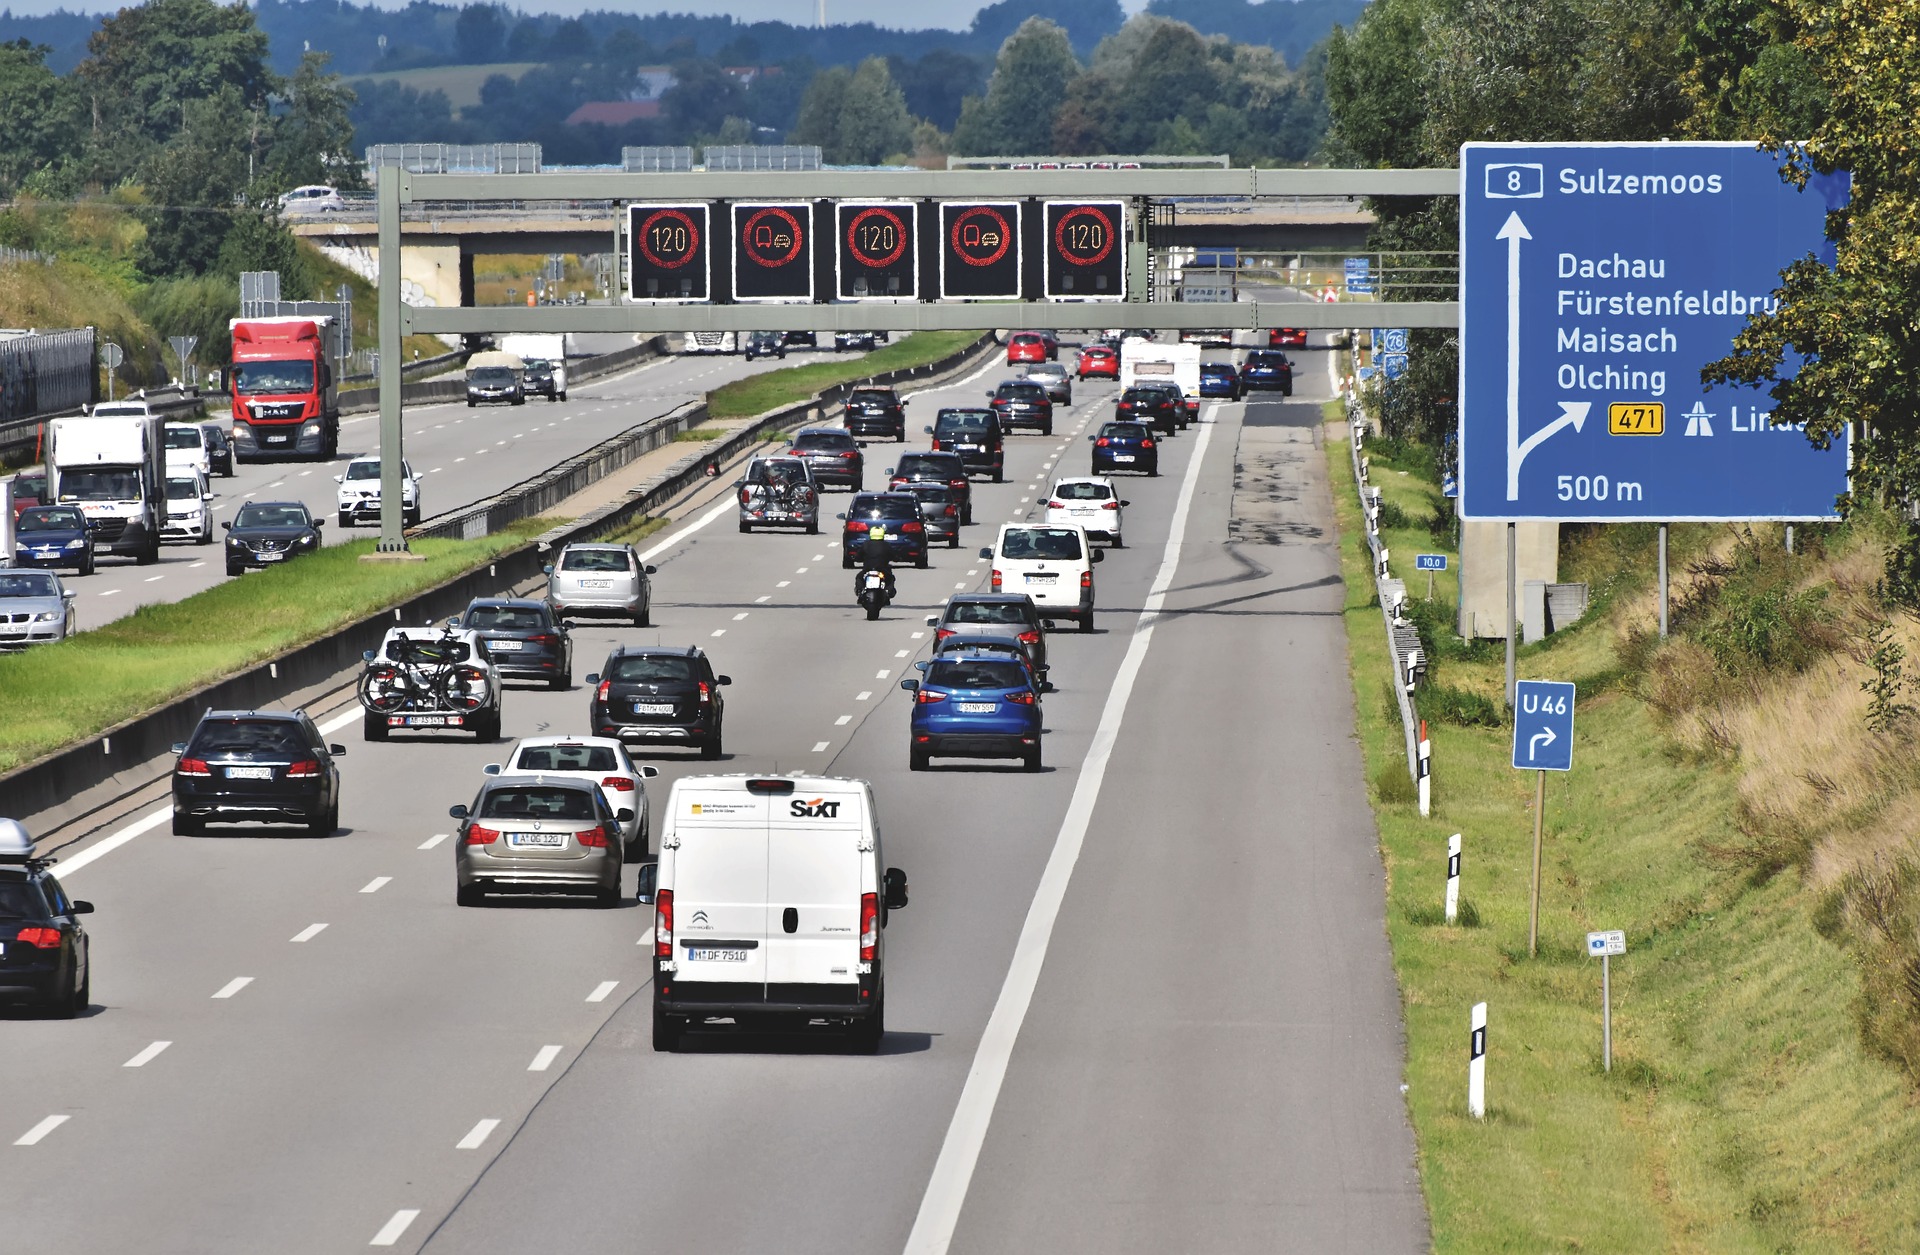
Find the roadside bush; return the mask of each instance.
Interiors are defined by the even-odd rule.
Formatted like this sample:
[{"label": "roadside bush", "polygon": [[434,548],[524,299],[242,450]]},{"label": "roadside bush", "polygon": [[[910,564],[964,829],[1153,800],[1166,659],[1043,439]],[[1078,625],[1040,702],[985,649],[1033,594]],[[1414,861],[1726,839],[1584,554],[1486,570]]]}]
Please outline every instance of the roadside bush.
[{"label": "roadside bush", "polygon": [[1803,586],[1801,570],[1782,548],[1757,544],[1750,528],[1743,531],[1729,559],[1703,558],[1690,565],[1695,584],[1673,609],[1674,626],[1704,649],[1721,675],[1736,677],[1768,671],[1799,671],[1844,644],[1843,632],[1828,608],[1829,587],[1825,585]]},{"label": "roadside bush", "polygon": [[1430,682],[1419,691],[1417,702],[1420,714],[1427,720],[1467,727],[1500,728],[1506,721],[1500,704],[1486,694]]}]

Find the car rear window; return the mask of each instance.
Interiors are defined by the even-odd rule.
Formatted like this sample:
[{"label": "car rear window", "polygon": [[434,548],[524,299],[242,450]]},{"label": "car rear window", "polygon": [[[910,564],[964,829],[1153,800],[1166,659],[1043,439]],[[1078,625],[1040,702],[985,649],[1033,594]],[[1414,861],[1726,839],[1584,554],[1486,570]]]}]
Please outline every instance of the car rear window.
[{"label": "car rear window", "polygon": [[550,626],[545,606],[478,606],[470,609],[465,618],[465,627],[484,631],[517,630],[533,630]]},{"label": "car rear window", "polygon": [[1148,430],[1144,425],[1136,423],[1108,423],[1101,428],[1099,434],[1102,438],[1129,440],[1142,440],[1148,438],[1149,434]]},{"label": "car rear window", "polygon": [[1082,546],[1079,531],[1071,528],[1018,528],[1007,531],[1002,538],[1001,556],[1010,559],[1031,559],[1076,560],[1082,557]]},{"label": "car rear window", "polygon": [[624,657],[612,660],[605,678],[620,682],[685,682],[695,679],[694,660],[686,657],[642,655]]},{"label": "car rear window", "polygon": [[929,502],[944,503],[952,501],[955,496],[954,489],[943,483],[920,482],[910,485],[909,489],[917,499],[924,503]]},{"label": "car rear window", "polygon": [[987,412],[965,411],[950,411],[941,413],[935,427],[942,431],[958,431],[981,432],[988,430],[994,418]]},{"label": "car rear window", "polygon": [[1216,377],[1229,376],[1234,373],[1234,369],[1231,365],[1220,363],[1206,363],[1201,366],[1201,374]]},{"label": "car rear window", "polygon": [[422,666],[435,666],[443,662],[454,663],[466,661],[470,655],[469,646],[462,640],[420,639],[397,637],[386,643],[385,654],[390,660]]},{"label": "car rear window", "polygon": [[958,602],[950,605],[946,619],[947,623],[976,624],[1026,625],[1028,621],[1025,606],[1015,602]]},{"label": "car rear window", "polygon": [[1024,687],[1026,683],[1022,668],[1016,663],[1009,661],[970,659],[954,659],[932,661],[927,674],[927,683],[938,687],[960,689],[1000,689]]},{"label": "car rear window", "polygon": [[855,499],[847,512],[849,520],[864,520],[877,519],[882,520],[903,519],[910,520],[918,517],[916,501],[910,498],[904,499],[899,496],[874,496]]},{"label": "car rear window", "polygon": [[1077,482],[1064,482],[1056,485],[1053,495],[1054,499],[1067,500],[1105,500],[1112,497],[1112,491],[1107,485],[1083,481]]},{"label": "car rear window", "polygon": [[614,750],[605,746],[567,745],[522,747],[512,766],[515,771],[585,771],[602,772],[619,770]]},{"label": "car rear window", "polygon": [[1278,367],[1287,365],[1287,360],[1283,354],[1270,351],[1255,351],[1249,353],[1246,360],[1248,366],[1267,366]]},{"label": "car rear window", "polygon": [[46,919],[50,913],[38,886],[29,880],[0,880],[0,920],[9,921]]},{"label": "car rear window", "polygon": [[896,399],[892,391],[876,389],[860,389],[852,392],[849,396],[849,404],[878,404],[885,405],[894,403]]},{"label": "car rear window", "polygon": [[589,820],[596,817],[592,797],[585,789],[544,785],[522,786],[509,785],[489,790],[482,804],[480,818],[536,820]]},{"label": "car rear window", "polygon": [[189,427],[177,428],[169,427],[165,434],[167,449],[180,449],[197,450],[204,448],[204,438],[197,427]]},{"label": "car rear window", "polygon": [[1046,394],[1043,386],[1036,383],[1003,383],[998,387],[997,396],[1004,398],[1034,401],[1044,399]]},{"label": "car rear window", "polygon": [[609,572],[630,572],[629,557],[624,550],[568,550],[563,554],[560,569],[564,571]]},{"label": "car rear window", "polygon": [[1011,343],[1018,345],[1027,346],[1045,343],[1038,335],[1030,334],[1017,334],[1011,338]]},{"label": "car rear window", "polygon": [[306,757],[310,752],[296,726],[285,720],[221,720],[205,723],[198,729],[186,756],[205,759],[218,756],[239,755],[275,758]]},{"label": "car rear window", "polygon": [[1157,404],[1164,401],[1164,395],[1158,390],[1145,387],[1134,387],[1126,390],[1121,397],[1123,401],[1139,404]]},{"label": "car rear window", "polygon": [[850,433],[840,432],[803,432],[795,439],[793,448],[805,450],[843,450],[859,447]]}]

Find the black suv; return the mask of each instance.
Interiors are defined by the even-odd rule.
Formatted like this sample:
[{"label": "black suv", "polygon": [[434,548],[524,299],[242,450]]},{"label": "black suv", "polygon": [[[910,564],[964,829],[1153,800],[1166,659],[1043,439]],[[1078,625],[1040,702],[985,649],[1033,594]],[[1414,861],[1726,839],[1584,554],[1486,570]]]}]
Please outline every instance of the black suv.
[{"label": "black suv", "polygon": [[37,859],[25,829],[13,820],[0,820],[0,999],[45,1005],[62,1018],[73,1018],[90,1004],[90,959],[88,938],[76,917],[93,912],[92,903],[70,900],[49,870],[50,859]]},{"label": "black suv", "polygon": [[957,454],[940,452],[902,453],[897,465],[889,471],[891,490],[902,490],[919,483],[945,483],[954,493],[960,508],[961,523],[970,525],[974,522],[971,501],[971,485],[965,464]]},{"label": "black suv", "polygon": [[1163,436],[1172,436],[1181,418],[1177,402],[1172,395],[1156,387],[1134,387],[1126,390],[1116,402],[1116,419],[1147,424],[1159,431]]},{"label": "black suv", "polygon": [[330,836],[338,827],[340,776],[334,758],[346,752],[344,746],[328,744],[304,711],[207,711],[189,741],[172,747],[178,758],[172,777],[173,833],[184,836],[200,836],[209,822],[304,824],[314,837]]},{"label": "black suv", "polygon": [[932,449],[937,452],[950,452],[958,455],[969,474],[989,473],[995,483],[1004,481],[1004,432],[998,417],[991,409],[952,409],[940,409],[934,425],[925,429],[932,435]]},{"label": "black suv", "polygon": [[303,554],[316,551],[320,545],[319,529],[324,523],[324,519],[316,519],[302,502],[255,502],[243,504],[234,519],[220,524],[228,533],[225,546],[227,575],[235,576],[250,568],[274,565]]},{"label": "black suv", "polygon": [[849,504],[848,510],[838,516],[843,521],[842,550],[843,569],[852,569],[856,563],[872,529],[883,528],[893,562],[909,562],[922,570],[928,566],[928,545],[926,528],[917,498],[910,492],[858,494]]},{"label": "black suv", "polygon": [[592,735],[618,738],[632,750],[642,743],[698,747],[703,758],[716,759],[722,756],[724,703],[720,689],[731,684],[730,676],[715,675],[708,657],[696,647],[619,646],[609,655],[601,671],[586,676],[587,685],[595,687],[589,710]]},{"label": "black suv", "polygon": [[906,432],[905,403],[891,387],[860,387],[852,390],[846,400],[843,421],[847,430],[856,436],[882,436],[904,442]]},{"label": "black suv", "polygon": [[829,484],[843,485],[853,492],[861,492],[864,481],[864,462],[860,447],[850,432],[840,428],[804,428],[797,432],[787,455],[799,458],[808,464],[817,483],[824,487]]},{"label": "black suv", "polygon": [[1044,674],[1047,669],[1047,645],[1041,613],[1031,597],[1024,593],[960,593],[950,597],[941,614],[928,617],[927,624],[936,628],[935,650],[942,640],[981,626],[1016,629],[1017,640],[1029,648],[1036,670]]},{"label": "black suv", "polygon": [[1053,430],[1053,404],[1044,384],[1028,381],[1007,381],[1001,383],[989,396],[994,414],[999,418],[1001,427],[1008,430],[1018,426],[1032,427],[1044,435],[1051,435]]}]

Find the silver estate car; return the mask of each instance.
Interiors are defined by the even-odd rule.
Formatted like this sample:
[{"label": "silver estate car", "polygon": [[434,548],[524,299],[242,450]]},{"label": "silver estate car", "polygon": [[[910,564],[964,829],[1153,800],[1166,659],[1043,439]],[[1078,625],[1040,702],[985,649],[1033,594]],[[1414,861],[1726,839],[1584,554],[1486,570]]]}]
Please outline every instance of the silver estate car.
[{"label": "silver estate car", "polygon": [[545,567],[548,578],[547,600],[557,621],[570,617],[630,618],[637,627],[650,627],[651,587],[649,577],[657,572],[655,567],[642,564],[632,545],[582,543],[565,546],[554,563]]},{"label": "silver estate car", "polygon": [[600,906],[614,906],[620,903],[624,847],[623,826],[632,819],[630,808],[611,809],[599,787],[586,780],[538,775],[489,776],[470,805],[451,806],[449,815],[460,822],[453,845],[456,868],[456,900],[461,907],[479,905],[487,892],[591,892]]},{"label": "silver estate car", "polygon": [[819,532],[820,491],[807,461],[793,457],[764,457],[751,460],[742,478],[736,483],[739,531],[744,534],[756,527],[773,526],[799,526],[810,536]]},{"label": "silver estate car", "polygon": [[1025,372],[1025,378],[1042,385],[1046,390],[1050,399],[1057,404],[1068,405],[1072,404],[1072,386],[1071,373],[1065,365],[1057,362],[1043,362],[1030,365]]},{"label": "silver estate car", "polygon": [[77,630],[77,616],[72,604],[76,594],[66,589],[57,575],[50,571],[18,569],[0,569],[0,649],[20,648],[30,644],[58,642]]}]

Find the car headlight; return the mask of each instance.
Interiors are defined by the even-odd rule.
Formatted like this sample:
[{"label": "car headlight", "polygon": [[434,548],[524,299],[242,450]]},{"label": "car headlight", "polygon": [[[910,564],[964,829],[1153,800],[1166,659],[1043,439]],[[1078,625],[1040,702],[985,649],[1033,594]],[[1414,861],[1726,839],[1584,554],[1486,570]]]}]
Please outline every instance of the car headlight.
[{"label": "car headlight", "polygon": [[53,611],[45,611],[34,614],[33,622],[40,623],[46,623],[56,621],[63,616],[61,612]]},{"label": "car headlight", "polygon": [[227,539],[227,547],[231,549],[245,550],[247,547],[244,541],[240,538],[229,536]]},{"label": "car headlight", "polygon": [[65,546],[68,550],[85,548],[86,542],[86,538],[82,537],[78,537],[67,542]]},{"label": "car headlight", "polygon": [[303,547],[310,547],[317,544],[317,535],[310,533],[298,539],[297,544]]}]

